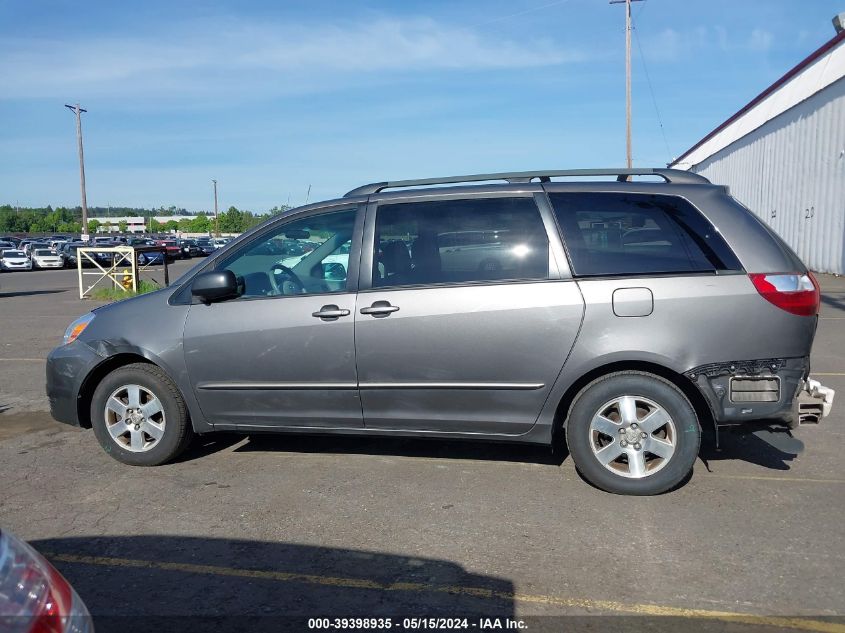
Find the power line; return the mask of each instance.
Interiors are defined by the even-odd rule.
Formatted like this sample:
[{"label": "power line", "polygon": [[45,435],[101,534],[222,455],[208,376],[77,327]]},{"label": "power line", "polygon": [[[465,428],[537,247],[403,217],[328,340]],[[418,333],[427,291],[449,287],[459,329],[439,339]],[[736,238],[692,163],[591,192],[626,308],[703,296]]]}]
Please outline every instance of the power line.
[{"label": "power line", "polygon": [[535,7],[513,13],[495,17],[475,24],[472,28],[474,28],[520,16],[567,3],[570,0],[556,0],[556,1]]},{"label": "power line", "polygon": [[[671,152],[666,135],[665,130],[655,94],[650,78],[646,62],[636,28],[635,26],[633,30],[644,72],[647,80],[647,84],[650,92],[657,117],[659,126],[666,149],[668,159],[667,163],[672,160]],[[641,14],[642,10],[638,13]]]}]

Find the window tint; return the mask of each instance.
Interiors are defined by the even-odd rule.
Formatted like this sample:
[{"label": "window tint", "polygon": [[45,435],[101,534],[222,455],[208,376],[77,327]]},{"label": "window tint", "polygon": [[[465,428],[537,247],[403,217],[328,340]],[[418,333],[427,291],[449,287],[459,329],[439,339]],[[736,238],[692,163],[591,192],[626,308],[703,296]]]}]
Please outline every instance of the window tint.
[{"label": "window tint", "polygon": [[280,224],[275,229],[248,243],[223,261],[216,269],[232,270],[243,284],[243,297],[314,294],[346,291],[350,248],[356,213],[355,208],[295,220]]},{"label": "window tint", "polygon": [[453,283],[507,279],[544,279],[548,277],[549,248],[547,235],[538,210],[532,198],[491,198],[484,199],[431,201],[380,205],[377,212],[373,286],[380,287],[413,284]]},{"label": "window tint", "polygon": [[701,272],[723,270],[741,270],[741,265],[713,226],[687,201],[673,196],[615,193],[551,193],[550,197],[572,261],[573,271],[576,275],[626,275],[681,272]]}]

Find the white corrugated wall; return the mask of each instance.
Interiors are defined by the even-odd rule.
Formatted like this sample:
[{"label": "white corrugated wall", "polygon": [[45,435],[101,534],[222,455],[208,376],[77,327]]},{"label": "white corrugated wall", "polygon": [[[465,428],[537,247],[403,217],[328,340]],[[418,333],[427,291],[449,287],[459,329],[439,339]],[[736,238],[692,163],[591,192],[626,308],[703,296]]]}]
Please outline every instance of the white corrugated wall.
[{"label": "white corrugated wall", "polygon": [[772,227],[783,237],[811,269],[822,272],[845,274],[845,78],[837,81],[691,168],[717,184],[728,185],[733,195]]}]

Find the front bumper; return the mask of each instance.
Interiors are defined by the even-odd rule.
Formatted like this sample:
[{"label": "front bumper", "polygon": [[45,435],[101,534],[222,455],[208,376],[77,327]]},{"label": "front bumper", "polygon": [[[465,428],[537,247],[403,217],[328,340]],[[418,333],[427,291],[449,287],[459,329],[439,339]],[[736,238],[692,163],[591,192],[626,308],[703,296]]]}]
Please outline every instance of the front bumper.
[{"label": "front bumper", "polygon": [[835,392],[831,389],[823,387],[817,381],[809,380],[809,357],[802,357],[714,363],[697,367],[684,373],[693,382],[708,402],[717,425],[733,425],[756,420],[774,420],[796,425],[802,422],[801,400],[809,400],[822,403],[814,405],[812,409],[817,421],[829,413]]},{"label": "front bumper", "polygon": [[105,359],[81,341],[77,340],[69,344],[57,347],[48,355],[46,367],[46,391],[50,405],[51,416],[57,421],[76,426],[80,426],[78,403],[83,383],[92,370]]}]

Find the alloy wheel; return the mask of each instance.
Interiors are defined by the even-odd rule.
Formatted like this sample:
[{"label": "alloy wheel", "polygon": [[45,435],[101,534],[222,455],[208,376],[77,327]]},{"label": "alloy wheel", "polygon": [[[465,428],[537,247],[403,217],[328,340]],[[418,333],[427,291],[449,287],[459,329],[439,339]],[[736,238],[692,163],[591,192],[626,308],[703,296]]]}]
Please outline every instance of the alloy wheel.
[{"label": "alloy wheel", "polygon": [[106,429],[113,440],[122,448],[131,452],[145,452],[156,446],[164,435],[166,421],[162,402],[148,389],[135,383],[118,387],[107,399],[104,412]]},{"label": "alloy wheel", "polygon": [[616,474],[628,478],[639,479],[652,475],[666,466],[674,456],[677,440],[677,430],[671,417],[663,407],[651,400],[639,396],[623,395],[605,403],[594,414],[590,423],[590,446],[596,459],[607,469]]}]

